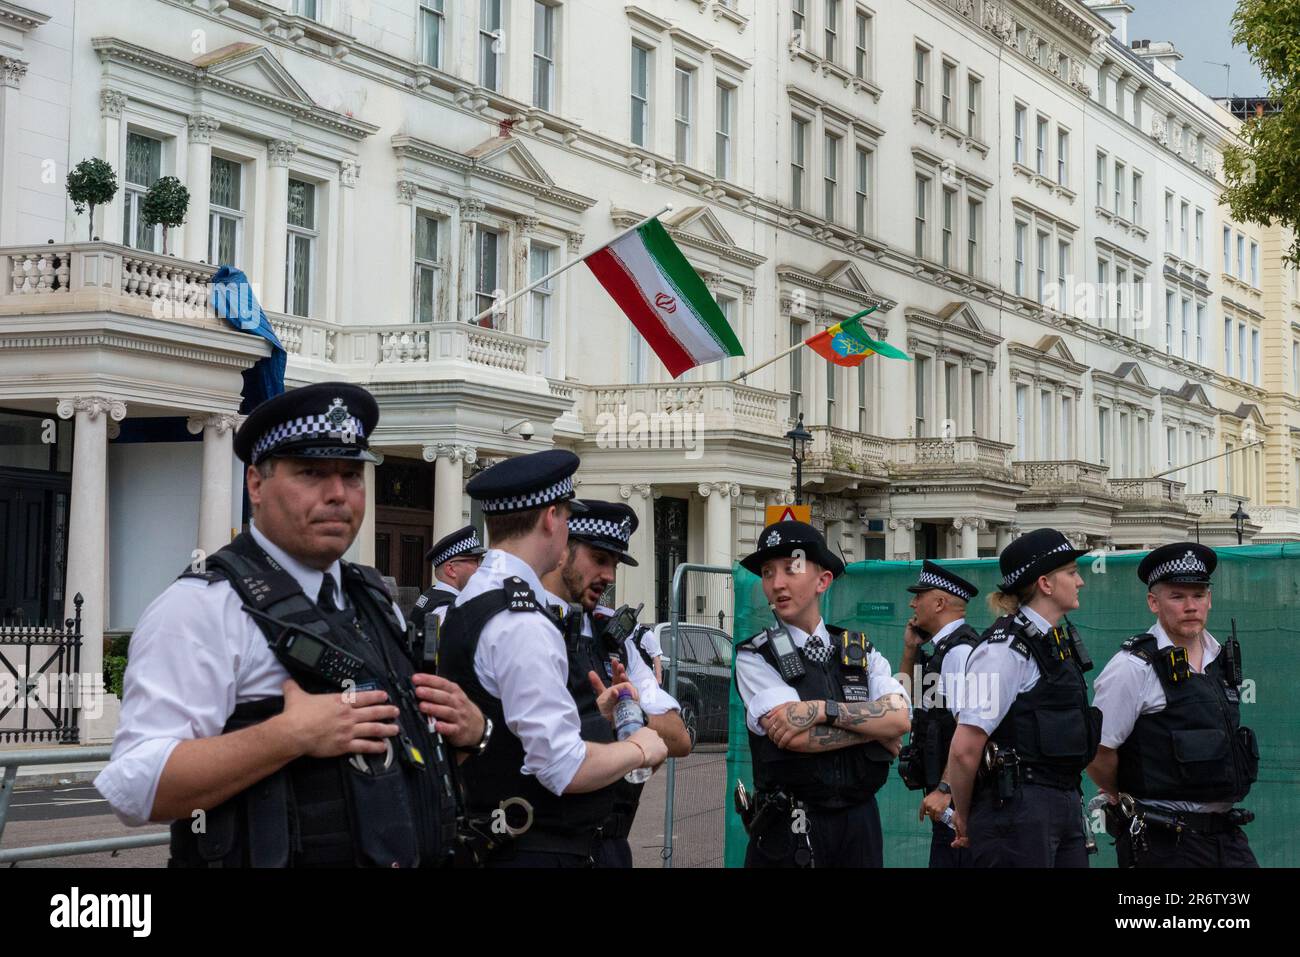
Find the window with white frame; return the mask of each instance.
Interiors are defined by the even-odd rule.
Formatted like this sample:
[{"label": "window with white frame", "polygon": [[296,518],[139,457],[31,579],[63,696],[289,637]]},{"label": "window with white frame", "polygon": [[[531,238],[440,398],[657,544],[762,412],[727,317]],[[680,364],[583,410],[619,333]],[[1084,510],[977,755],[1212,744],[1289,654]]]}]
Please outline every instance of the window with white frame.
[{"label": "window with white frame", "polygon": [[500,63],[500,52],[504,46],[501,41],[503,24],[502,11],[504,0],[480,0],[479,45],[480,85],[490,90],[499,91],[501,78]]},{"label": "window with white frame", "polygon": [[1134,329],[1139,330],[1145,329],[1145,275],[1135,272],[1133,282],[1133,311]]},{"label": "window with white frame", "polygon": [[1072,273],[1072,252],[1071,243],[1063,239],[1058,239],[1057,254],[1058,309],[1063,312],[1070,312],[1067,307],[1070,302],[1071,294],[1069,287],[1069,277]]},{"label": "window with white frame", "polygon": [[315,20],[319,20],[319,7],[318,0],[293,0],[291,11],[293,15],[299,16]]},{"label": "window with white frame", "polygon": [[805,185],[805,170],[808,121],[796,117],[792,118],[791,158],[792,184],[791,207],[797,210],[804,209]]},{"label": "window with white frame", "polygon": [[941,122],[946,126],[953,126],[955,115],[956,77],[957,65],[945,59],[942,64],[941,91]]},{"label": "window with white frame", "polygon": [[917,45],[914,52],[914,108],[924,112],[929,112],[928,92],[929,50],[923,46]]},{"label": "window with white frame", "polygon": [[867,233],[870,220],[870,189],[872,152],[859,146],[856,150],[855,188],[855,229],[860,234]]},{"label": "window with white frame", "polygon": [[1251,333],[1251,377],[1250,381],[1255,385],[1261,385],[1261,353],[1260,349],[1261,343],[1261,334],[1259,328],[1252,328]]},{"label": "window with white frame", "polygon": [[733,147],[732,136],[736,92],[734,87],[721,82],[717,84],[715,115],[716,132],[715,137],[715,174],[719,179],[728,180],[732,175],[732,151]]},{"label": "window with white frame", "polygon": [[823,32],[824,38],[823,51],[824,59],[836,63],[840,7],[839,0],[824,0],[824,11]]},{"label": "window with white frame", "polygon": [[836,412],[837,388],[839,366],[831,365],[826,366],[826,401],[825,424],[830,427],[837,427]]},{"label": "window with white frame", "polygon": [[1292,389],[1293,393],[1297,390],[1297,386],[1300,385],[1300,343],[1293,341],[1291,353],[1292,365]]},{"label": "window with white frame", "polygon": [[1025,293],[1026,282],[1026,253],[1028,224],[1016,221],[1014,235],[1014,273],[1013,292],[1018,297],[1023,297]]},{"label": "window with white frame", "polygon": [[865,362],[858,365],[857,388],[857,403],[858,407],[857,420],[857,430],[864,434],[869,434],[871,430],[870,415],[870,407],[868,402],[869,388],[869,370],[874,367],[872,363]]},{"label": "window with white frame", "polygon": [[130,130],[127,137],[124,194],[123,245],[149,251],[159,251],[160,231],[158,226],[146,225],[140,209],[146,192],[162,176],[162,140]]},{"label": "window with white frame", "polygon": [[972,74],[968,73],[967,78],[967,95],[966,108],[967,112],[966,135],[972,138],[978,138],[982,84],[981,79]]},{"label": "window with white frame", "polygon": [[1245,236],[1238,232],[1236,245],[1237,249],[1236,262],[1237,260],[1237,279],[1245,281]]},{"label": "window with white frame", "polygon": [[1113,211],[1116,216],[1122,217],[1126,211],[1125,199],[1124,195],[1127,174],[1126,165],[1117,159],[1114,165],[1114,200]]},{"label": "window with white frame", "polygon": [[1058,185],[1068,187],[1069,180],[1068,173],[1069,135],[1068,130],[1058,127],[1056,148],[1057,152],[1056,163],[1057,170],[1056,177]]},{"label": "window with white frame", "polygon": [[642,147],[648,147],[650,103],[650,50],[638,44],[633,43],[631,51],[630,137],[633,144]]},{"label": "window with white frame", "polygon": [[[734,330],[738,337],[742,337],[742,330],[737,317],[738,304],[736,299],[725,296],[717,296],[716,300],[728,327]],[[710,365],[710,378],[725,380],[730,379],[734,369],[738,372],[742,360],[727,358]]]},{"label": "window with white frame", "polygon": [[1125,334],[1127,330],[1124,293],[1127,283],[1127,269],[1117,264],[1115,274],[1114,313],[1116,320],[1116,329]]},{"label": "window with white frame", "polygon": [[1173,206],[1174,198],[1172,192],[1165,192],[1164,204],[1165,244],[1167,249],[1172,250],[1173,246]]},{"label": "window with white frame", "polygon": [[[552,336],[554,281],[549,279],[533,288],[529,295],[529,337],[547,343],[543,353],[543,373],[548,376],[555,375],[551,344]],[[529,246],[529,283],[536,283],[555,269],[557,265],[557,250],[553,247],[533,242]]]},{"label": "window with white frame", "polygon": [[241,259],[245,213],[243,207],[243,163],[213,154],[211,158],[209,193],[209,227],[208,262],[217,265],[238,265]]},{"label": "window with white frame", "polygon": [[1166,291],[1165,320],[1165,348],[1166,354],[1174,355],[1174,324],[1176,305],[1176,294],[1172,291]]},{"label": "window with white frame", "polygon": [[1166,463],[1168,468],[1174,468],[1179,461],[1178,452],[1178,436],[1176,428],[1166,426]]},{"label": "window with white frame", "polygon": [[802,34],[805,29],[806,21],[806,6],[807,0],[792,0],[792,28],[795,34]]},{"label": "window with white frame", "polygon": [[1017,453],[1017,457],[1022,460],[1029,459],[1027,443],[1028,386],[1019,384],[1015,386]]},{"label": "window with white frame", "polygon": [[924,258],[928,252],[928,200],[931,180],[927,177],[917,174],[915,182],[915,255],[919,258]]},{"label": "window with white frame", "polygon": [[419,58],[421,63],[440,69],[443,65],[446,25],[445,0],[419,0]]},{"label": "window with white frame", "polygon": [[1246,381],[1246,369],[1247,353],[1246,346],[1247,340],[1246,336],[1247,330],[1246,322],[1238,321],[1237,354],[1237,373],[1236,377],[1242,381]]},{"label": "window with white frame", "polygon": [[318,237],[317,224],[317,189],[315,184],[291,178],[288,184],[286,280],[286,312],[298,316],[307,317],[312,315],[315,258]]},{"label": "window with white frame", "polygon": [[914,397],[914,407],[915,411],[914,424],[914,437],[919,438],[928,436],[927,428],[929,397],[928,379],[929,375],[929,358],[918,356],[914,357],[913,368],[915,388]]},{"label": "window with white frame", "polygon": [[1013,148],[1014,152],[1013,159],[1016,164],[1024,166],[1026,157],[1026,137],[1027,111],[1026,107],[1016,103],[1014,115],[1014,141]]},{"label": "window with white frame", "polygon": [[437,307],[441,284],[441,265],[439,257],[440,233],[440,219],[429,213],[421,211],[416,214],[414,252],[415,318],[417,322],[437,322]]},{"label": "window with white frame", "polygon": [[1189,250],[1189,204],[1185,201],[1180,203],[1179,230],[1179,235],[1180,241],[1179,245],[1180,255],[1183,259],[1187,259]]},{"label": "window with white frame", "polygon": [[691,158],[695,76],[695,70],[680,63],[675,67],[674,80],[674,100],[675,160],[680,163],[689,163]]},{"label": "window with white frame", "polygon": [[859,79],[869,79],[871,66],[870,59],[872,18],[868,12],[859,8],[855,14],[855,48],[854,75]]},{"label": "window with white frame", "polygon": [[957,215],[958,192],[954,189],[944,188],[943,193],[942,222],[941,233],[941,263],[945,269],[953,268],[956,261],[955,235]]},{"label": "window with white frame", "polygon": [[1051,392],[1046,390],[1040,390],[1039,397],[1039,419],[1036,431],[1038,442],[1037,456],[1039,460],[1047,460],[1053,457],[1052,431],[1053,415],[1053,396]]},{"label": "window with white frame", "polygon": [[637,329],[629,322],[627,325],[629,350],[628,355],[628,383],[639,384],[649,381],[649,347]]},{"label": "window with white frame", "polygon": [[1198,302],[1195,308],[1196,333],[1195,354],[1197,363],[1205,365],[1206,311],[1205,304]]},{"label": "window with white frame", "polygon": [[1067,395],[1062,395],[1060,401],[1060,418],[1058,458],[1068,460],[1074,458],[1074,442],[1073,433],[1074,423],[1073,398]]},{"label": "window with white frame", "polygon": [[1232,232],[1230,227],[1226,226],[1223,229],[1223,272],[1226,274],[1231,274],[1231,256]]},{"label": "window with white frame", "polygon": [[1205,215],[1203,210],[1197,208],[1194,215],[1194,242],[1195,262],[1199,265],[1204,265],[1204,223]]},{"label": "window with white frame", "polygon": [[1181,299],[1181,338],[1180,336],[1181,348],[1179,354],[1182,358],[1189,358],[1191,354],[1189,350],[1190,345],[1191,305],[1191,300],[1185,297]]},{"label": "window with white frame", "polygon": [[[796,419],[802,410],[802,401],[803,365],[805,349],[795,349],[790,356],[790,366],[789,370],[790,384],[790,413],[791,419]],[[806,337],[803,331],[804,322],[792,319],[790,323],[790,345],[795,346],[801,343]]]},{"label": "window with white frame", "polygon": [[1108,155],[1099,151],[1097,155],[1096,166],[1096,205],[1105,209],[1107,198],[1107,183]]},{"label": "window with white frame", "polygon": [[1097,289],[1095,298],[1097,321],[1098,325],[1104,328],[1108,317],[1109,309],[1109,261],[1099,258],[1097,265]]},{"label": "window with white frame", "polygon": [[1037,234],[1036,263],[1036,301],[1043,305],[1046,301],[1048,282],[1048,269],[1050,253],[1050,235],[1046,232],[1040,230]]},{"label": "window with white frame", "polygon": [[1110,413],[1109,408],[1103,406],[1097,409],[1098,435],[1099,463],[1106,466],[1110,460],[1109,439],[1109,419]]},{"label": "window with white frame", "polygon": [[823,157],[824,174],[823,179],[823,214],[825,219],[832,222],[837,219],[839,192],[839,173],[841,137],[827,133],[824,138]]},{"label": "window with white frame", "polygon": [[1049,121],[1044,117],[1038,116],[1036,122],[1036,145],[1035,170],[1041,176],[1047,176],[1048,150],[1048,139]]},{"label": "window with white frame", "polygon": [[555,42],[557,7],[534,0],[533,85],[533,105],[544,110],[553,110],[555,67]]},{"label": "window with white frame", "polygon": [[971,406],[971,434],[976,437],[984,435],[984,373],[973,368],[970,374],[970,382],[971,392],[969,399]]},{"label": "window with white frame", "polygon": [[944,434],[955,437],[958,433],[959,426],[958,422],[960,403],[960,377],[959,368],[956,364],[944,362],[943,367],[944,407]]},{"label": "window with white frame", "polygon": [[[476,229],[475,244],[475,316],[492,308],[502,292],[502,260],[505,244],[503,235],[499,231],[479,225]],[[490,314],[480,324],[494,329],[505,318]]]},{"label": "window with white frame", "polygon": [[1259,259],[1259,247],[1257,243],[1252,240],[1250,247],[1251,285],[1256,288],[1260,288]]},{"label": "window with white frame", "polygon": [[1143,178],[1141,173],[1136,170],[1132,172],[1131,207],[1131,222],[1137,225],[1141,225],[1142,219],[1142,182]]},{"label": "window with white frame", "polygon": [[972,276],[976,276],[982,271],[981,266],[979,246],[982,221],[982,202],[974,198],[968,198],[967,207],[966,272]]},{"label": "window with white frame", "polygon": [[1224,323],[1224,361],[1225,359],[1224,371],[1226,375],[1231,375],[1233,370],[1232,353],[1233,329],[1233,320],[1225,316]]}]

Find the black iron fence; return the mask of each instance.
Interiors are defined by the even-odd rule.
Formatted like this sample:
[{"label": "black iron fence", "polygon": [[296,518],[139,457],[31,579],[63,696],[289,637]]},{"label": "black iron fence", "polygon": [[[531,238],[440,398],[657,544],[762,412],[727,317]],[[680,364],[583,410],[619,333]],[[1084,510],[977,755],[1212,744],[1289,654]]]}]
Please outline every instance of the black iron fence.
[{"label": "black iron fence", "polygon": [[80,669],[83,597],[78,593],[74,598],[75,617],[66,619],[62,626],[16,623],[0,621],[0,743],[79,743],[79,718],[82,695],[89,689],[83,689]]}]

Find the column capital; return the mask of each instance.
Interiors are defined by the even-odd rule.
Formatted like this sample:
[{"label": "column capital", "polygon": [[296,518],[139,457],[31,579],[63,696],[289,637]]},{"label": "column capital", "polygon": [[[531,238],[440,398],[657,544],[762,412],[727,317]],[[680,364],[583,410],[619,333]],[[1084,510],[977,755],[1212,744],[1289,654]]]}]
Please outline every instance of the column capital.
[{"label": "column capital", "polygon": [[278,139],[268,141],[267,145],[269,165],[276,168],[287,168],[298,150],[298,144],[287,140]]},{"label": "column capital", "polygon": [[108,89],[100,90],[99,100],[101,115],[106,118],[120,118],[128,100],[127,95],[119,91]]},{"label": "column capital", "polygon": [[890,518],[888,522],[888,526],[890,530],[894,530],[913,531],[915,526],[915,519],[911,518]]},{"label": "column capital", "polygon": [[954,529],[961,531],[964,528],[974,528],[979,531],[986,531],[988,527],[987,520],[977,516],[961,516],[954,519],[953,524]]},{"label": "column capital", "polygon": [[720,498],[739,497],[740,493],[740,487],[738,483],[716,482],[711,483],[699,483],[698,487],[698,491],[701,497],[707,497],[715,491]]},{"label": "column capital", "polygon": [[755,289],[751,286],[742,287],[742,302],[746,305],[752,305],[755,300]]},{"label": "column capital", "polygon": [[340,164],[340,186],[347,188],[355,188],[357,184],[361,168],[360,164],[350,160],[343,160]]},{"label": "column capital", "polygon": [[200,413],[187,417],[187,431],[196,435],[203,433],[209,427],[218,435],[223,435],[228,432],[236,431],[242,424],[245,417],[236,413]]},{"label": "column capital", "polygon": [[648,484],[641,483],[637,484],[624,484],[619,486],[619,494],[622,499],[627,500],[635,496],[644,500],[650,498],[652,493],[652,487]]},{"label": "column capital", "polygon": [[28,70],[28,62],[12,57],[0,56],[0,77],[5,87],[19,88]]},{"label": "column capital", "polygon": [[120,400],[101,396],[78,396],[59,400],[56,410],[59,418],[70,419],[78,413],[83,412],[93,421],[102,413],[107,413],[110,419],[119,423],[126,415],[126,404]]},{"label": "column capital", "polygon": [[459,210],[462,223],[480,223],[486,211],[485,203],[481,199],[474,197],[462,198],[459,204]]},{"label": "column capital", "polygon": [[581,232],[569,232],[567,235],[567,243],[570,253],[576,254],[580,251],[585,239],[585,234]]},{"label": "column capital", "polygon": [[453,443],[425,443],[422,448],[422,459],[427,462],[434,462],[440,458],[446,458],[455,463],[462,462],[471,466],[478,460],[477,450],[472,446]]},{"label": "column capital", "polygon": [[515,218],[515,222],[518,233],[522,236],[526,236],[532,233],[540,224],[540,218],[535,216],[522,215]]},{"label": "column capital", "polygon": [[410,205],[414,203],[418,195],[419,186],[415,181],[407,180],[400,180],[396,182],[396,194],[399,203]]},{"label": "column capital", "polygon": [[188,142],[195,144],[208,144],[211,140],[211,134],[220,128],[221,124],[215,117],[207,114],[195,114],[188,117]]}]

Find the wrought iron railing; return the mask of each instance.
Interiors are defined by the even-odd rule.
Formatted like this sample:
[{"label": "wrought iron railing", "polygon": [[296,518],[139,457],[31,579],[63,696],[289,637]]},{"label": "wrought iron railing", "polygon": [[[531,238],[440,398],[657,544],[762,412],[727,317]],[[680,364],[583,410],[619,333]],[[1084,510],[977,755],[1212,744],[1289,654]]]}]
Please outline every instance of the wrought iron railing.
[{"label": "wrought iron railing", "polygon": [[[0,686],[0,743],[22,743],[43,742],[74,744],[79,742],[80,701],[83,693],[80,660],[82,640],[82,594],[74,596],[75,615],[60,626],[0,622],[0,682],[13,682],[12,694]],[[16,720],[9,717],[16,712]]]}]

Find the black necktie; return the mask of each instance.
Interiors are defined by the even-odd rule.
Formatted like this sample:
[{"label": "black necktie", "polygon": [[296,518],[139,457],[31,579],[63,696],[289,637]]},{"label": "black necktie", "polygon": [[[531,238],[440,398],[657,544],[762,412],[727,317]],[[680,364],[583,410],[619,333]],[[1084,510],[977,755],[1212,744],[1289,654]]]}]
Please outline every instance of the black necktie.
[{"label": "black necktie", "polygon": [[332,575],[325,573],[318,595],[317,602],[319,608],[326,613],[334,613],[340,610],[336,601],[336,586]]}]

